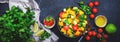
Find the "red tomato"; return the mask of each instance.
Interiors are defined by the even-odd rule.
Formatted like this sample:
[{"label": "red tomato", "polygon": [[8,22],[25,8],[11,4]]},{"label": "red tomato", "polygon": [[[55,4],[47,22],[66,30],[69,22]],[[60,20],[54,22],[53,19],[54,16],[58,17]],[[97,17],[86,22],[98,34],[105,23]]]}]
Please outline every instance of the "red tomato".
[{"label": "red tomato", "polygon": [[98,32],[101,33],[103,32],[103,29],[102,28],[98,28]]},{"label": "red tomato", "polygon": [[44,22],[44,25],[47,25],[47,22],[44,18],[43,24]]},{"label": "red tomato", "polygon": [[97,34],[97,38],[101,38],[103,36],[101,34]]},{"label": "red tomato", "polygon": [[90,18],[93,19],[94,18],[94,14],[90,14]]},{"label": "red tomato", "polygon": [[88,36],[85,37],[88,42],[90,40],[90,36],[86,35]]},{"label": "red tomato", "polygon": [[92,11],[95,15],[98,11],[98,9],[97,8],[93,8]]},{"label": "red tomato", "polygon": [[91,7],[95,6],[94,5],[93,2],[89,2],[88,6]]},{"label": "red tomato", "polygon": [[66,31],[67,30],[69,29],[69,25],[68,27],[67,25],[63,27]]},{"label": "red tomato", "polygon": [[54,23],[53,19],[52,21],[51,19],[48,24],[50,25],[48,26],[52,26]]},{"label": "red tomato", "polygon": [[104,38],[106,38],[107,40],[108,36],[107,34],[103,34]]},{"label": "red tomato", "polygon": [[92,36],[92,31],[88,31],[88,35],[91,36]]},{"label": "red tomato", "polygon": [[62,18],[62,14],[65,12],[60,12],[59,17]]},{"label": "red tomato", "polygon": [[94,1],[94,5],[97,6],[99,5],[99,2],[98,1]]},{"label": "red tomato", "polygon": [[96,32],[94,31],[92,31],[92,35],[95,36],[96,36]]},{"label": "red tomato", "polygon": [[73,30],[77,30],[78,29],[78,25],[74,25],[72,28]]}]

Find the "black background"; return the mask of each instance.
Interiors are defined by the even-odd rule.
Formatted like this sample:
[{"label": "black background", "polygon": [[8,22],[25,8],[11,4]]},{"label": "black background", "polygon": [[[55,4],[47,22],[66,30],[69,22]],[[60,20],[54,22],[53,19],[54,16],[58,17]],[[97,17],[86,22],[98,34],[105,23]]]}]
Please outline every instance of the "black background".
[{"label": "black background", "polygon": [[[99,11],[95,16],[99,15],[103,15],[107,17],[108,21],[108,23],[112,23],[116,25],[117,29],[117,32],[115,34],[111,35],[110,34],[107,40],[107,42],[120,42],[120,0],[98,0],[100,3],[101,4],[97,7]],[[54,16],[54,17],[56,20],[57,22],[58,15],[61,10],[67,7],[74,6],[75,6],[79,7],[77,3],[78,2],[81,0],[36,0],[36,1],[39,5],[41,11],[40,16],[40,20],[42,24],[44,18],[49,15]],[[73,38],[68,38],[61,34],[58,29],[57,23],[56,21],[56,25],[51,29],[59,38],[58,42],[78,42],[78,41],[80,37],[72,39]],[[0,15],[6,12],[5,11],[7,8],[8,10],[8,4],[0,4]],[[98,42],[98,39],[97,38],[93,38],[89,41],[86,41],[84,37],[81,42]],[[97,28],[94,23],[94,20],[93,19],[88,22],[94,26],[91,28]],[[94,0],[82,0],[86,3],[84,4],[88,4],[88,2],[92,1],[96,1]]]}]

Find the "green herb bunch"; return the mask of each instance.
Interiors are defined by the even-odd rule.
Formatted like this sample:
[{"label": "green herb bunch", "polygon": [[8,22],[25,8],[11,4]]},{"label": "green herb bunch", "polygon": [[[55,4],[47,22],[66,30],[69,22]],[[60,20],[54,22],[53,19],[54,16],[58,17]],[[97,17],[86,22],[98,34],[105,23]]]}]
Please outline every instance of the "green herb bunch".
[{"label": "green herb bunch", "polygon": [[18,7],[14,6],[12,6],[11,10],[6,10],[6,13],[0,16],[0,41],[5,42],[17,42],[15,41],[20,42],[31,42],[34,40],[30,37],[32,36],[32,32],[30,28],[31,25],[34,24],[35,20],[31,19],[34,18],[34,12],[32,11],[28,8],[26,8],[27,10],[27,12],[25,13],[20,9]]}]

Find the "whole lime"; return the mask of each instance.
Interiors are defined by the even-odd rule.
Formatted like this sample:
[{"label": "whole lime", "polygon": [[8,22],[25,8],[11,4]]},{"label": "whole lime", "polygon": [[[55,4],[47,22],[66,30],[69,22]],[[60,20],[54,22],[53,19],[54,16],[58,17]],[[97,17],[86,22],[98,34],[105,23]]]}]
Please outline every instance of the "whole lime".
[{"label": "whole lime", "polygon": [[107,25],[105,29],[107,33],[112,34],[116,32],[117,30],[116,26],[113,24],[111,23]]}]

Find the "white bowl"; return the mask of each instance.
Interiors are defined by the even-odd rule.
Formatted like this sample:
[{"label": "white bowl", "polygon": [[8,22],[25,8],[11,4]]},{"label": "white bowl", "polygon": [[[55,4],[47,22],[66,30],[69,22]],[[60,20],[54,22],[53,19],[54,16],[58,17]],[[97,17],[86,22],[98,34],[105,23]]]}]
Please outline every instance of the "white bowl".
[{"label": "white bowl", "polygon": [[[101,15],[100,15],[96,17],[94,21],[95,21],[96,26],[101,27],[105,27],[107,23],[107,18],[105,16]],[[97,19],[99,18],[102,17],[103,18],[105,23],[102,25],[98,25],[96,22]],[[100,23],[102,21],[101,19]]]},{"label": "white bowl", "polygon": [[[53,17],[54,23],[52,26],[48,26],[44,25],[46,28],[50,29],[54,27],[55,25],[55,20],[53,16],[50,17]],[[45,18],[44,17],[44,19],[45,19]],[[43,22],[43,24],[44,24],[44,23]]]}]

